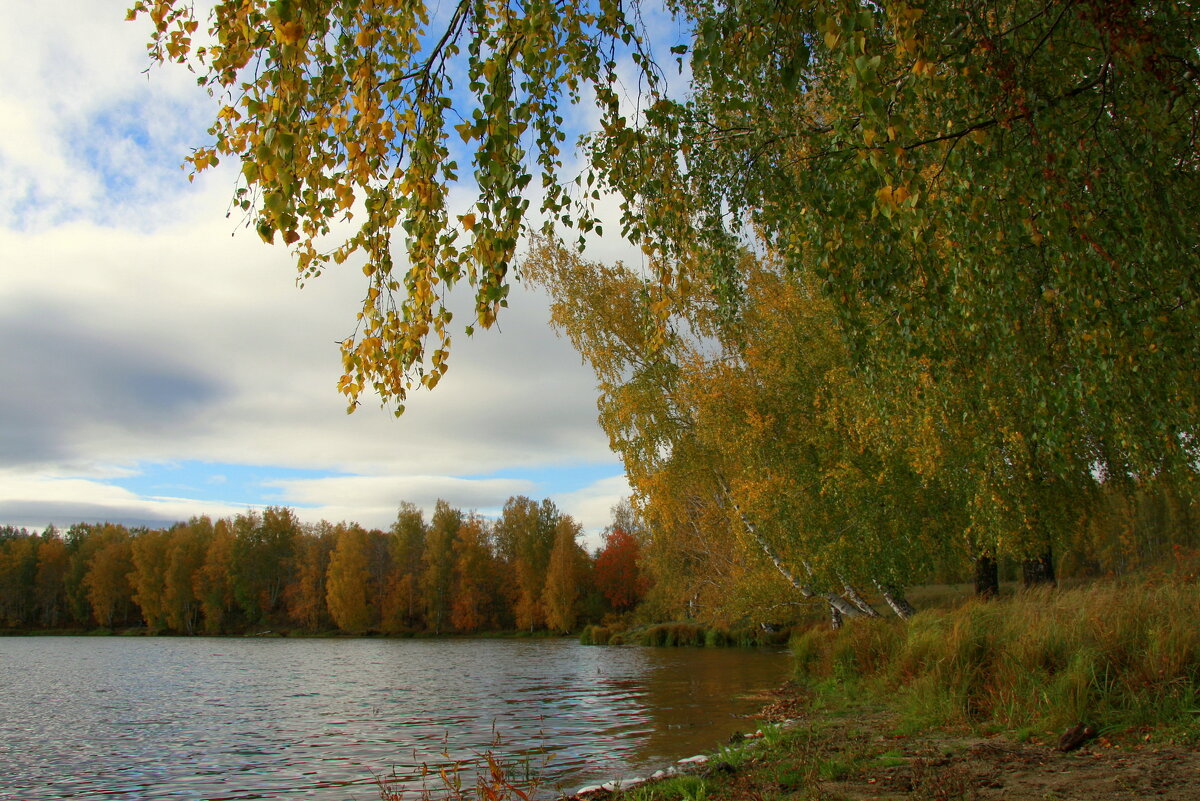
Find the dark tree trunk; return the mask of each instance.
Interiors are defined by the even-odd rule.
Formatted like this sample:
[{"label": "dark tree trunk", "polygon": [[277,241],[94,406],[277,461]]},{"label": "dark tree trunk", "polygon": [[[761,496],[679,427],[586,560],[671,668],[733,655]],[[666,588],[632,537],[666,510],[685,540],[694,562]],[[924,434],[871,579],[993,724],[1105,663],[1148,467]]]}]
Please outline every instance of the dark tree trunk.
[{"label": "dark tree trunk", "polygon": [[1026,589],[1046,585],[1052,586],[1056,585],[1056,577],[1053,564],[1052,548],[1048,545],[1043,552],[1036,556],[1028,557],[1023,560],[1023,584]]},{"label": "dark tree trunk", "polygon": [[985,600],[994,598],[999,595],[999,585],[998,566],[996,560],[989,555],[981,555],[976,559],[975,572],[975,596]]}]

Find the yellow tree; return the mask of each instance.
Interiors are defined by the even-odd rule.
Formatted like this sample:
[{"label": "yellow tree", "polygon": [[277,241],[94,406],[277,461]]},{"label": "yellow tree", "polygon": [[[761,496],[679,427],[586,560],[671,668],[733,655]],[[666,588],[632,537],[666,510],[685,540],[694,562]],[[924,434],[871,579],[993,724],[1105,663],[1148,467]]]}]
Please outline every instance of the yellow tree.
[{"label": "yellow tree", "polygon": [[453,600],[455,558],[454,551],[455,539],[463,521],[462,512],[451,507],[446,501],[438,499],[427,535],[421,586],[426,611],[425,615],[427,628],[440,635],[449,624]]},{"label": "yellow tree", "polygon": [[194,518],[187,523],[174,526],[169,532],[166,554],[166,566],[162,596],[166,625],[175,631],[188,634],[195,633],[201,613],[201,605],[195,590],[195,577],[202,568],[212,534],[212,524],[208,518]]},{"label": "yellow tree", "polygon": [[320,631],[328,627],[331,622],[327,604],[327,579],[331,555],[337,540],[334,527],[326,521],[322,521],[301,535],[296,544],[295,571],[293,579],[285,591],[285,597],[290,617],[308,631]]},{"label": "yellow tree", "polygon": [[229,520],[220,519],[213,525],[211,536],[208,540],[202,565],[193,575],[193,590],[200,603],[205,633],[217,634],[223,631],[234,603],[234,596],[232,580],[234,537]]},{"label": "yellow tree", "polygon": [[154,632],[167,628],[167,615],[164,600],[168,563],[169,535],[165,530],[144,531],[132,538],[131,549],[133,569],[129,576],[129,582],[134,594],[133,599],[139,606],[143,620],[150,631]]},{"label": "yellow tree", "polygon": [[33,594],[36,578],[39,546],[37,536],[23,529],[6,531],[0,541],[0,621],[15,627],[29,624],[33,609]]},{"label": "yellow tree", "polygon": [[577,541],[583,532],[581,526],[569,516],[563,515],[559,519],[555,529],[554,545],[550,556],[542,599],[546,624],[550,630],[565,634],[571,632],[575,627],[578,617],[581,592],[581,582],[586,554]]},{"label": "yellow tree", "polygon": [[370,545],[368,533],[357,525],[341,524],[335,527],[336,544],[329,561],[327,584],[327,601],[329,612],[337,626],[344,631],[363,634],[370,626],[372,621],[372,608],[369,593],[369,551]]},{"label": "yellow tree", "polygon": [[92,535],[99,538],[96,548],[88,564],[88,569],[83,581],[93,616],[98,624],[107,629],[126,621],[132,601],[132,592],[129,582],[129,576],[133,569],[131,544],[129,534],[124,528],[106,524],[99,534]]},{"label": "yellow tree", "polygon": [[488,544],[488,531],[483,519],[473,515],[465,518],[456,535],[454,554],[455,558],[453,600],[451,607],[450,624],[456,630],[466,632],[477,631],[495,623],[495,611],[493,607],[493,577],[495,573],[494,560]]},{"label": "yellow tree", "polygon": [[[643,496],[651,519],[662,515],[662,533],[695,531],[695,521],[723,518],[741,534],[741,551],[769,561],[796,593],[826,602],[844,616],[862,614],[857,606],[834,592],[826,574],[811,578],[803,557],[799,562],[780,552],[780,541],[794,542],[798,532],[768,510],[749,508],[740,496],[742,488],[762,485],[758,471],[765,457],[761,449],[747,455],[739,445],[760,445],[747,439],[747,408],[726,402],[734,394],[753,398],[758,390],[745,371],[743,337],[754,329],[747,324],[742,331],[719,316],[717,304],[698,302],[685,308],[690,314],[673,317],[664,333],[654,325],[655,312],[646,285],[627,269],[590,263],[550,241],[541,241],[531,255],[525,273],[546,287],[555,299],[551,316],[557,328],[568,336],[596,373],[600,392],[601,421],[614,448],[621,454],[633,487]],[[812,386],[821,376],[810,370],[808,395],[794,400],[799,406],[812,401]],[[744,269],[754,269],[756,259],[746,256]],[[657,504],[666,514],[654,512]]]},{"label": "yellow tree", "polygon": [[392,570],[386,584],[382,601],[382,626],[384,631],[395,632],[414,629],[420,626],[424,612],[420,588],[425,548],[426,526],[422,511],[412,503],[402,502],[390,532],[390,543]]},{"label": "yellow tree", "polygon": [[871,436],[878,414],[873,388],[852,370],[845,338],[827,300],[761,258],[741,266],[746,283],[734,357],[688,363],[681,388],[694,412],[695,434],[719,460],[730,499],[748,529],[753,524],[776,552],[808,581],[838,589],[860,612],[876,614],[855,587],[875,584],[898,615],[912,614],[899,591],[925,562],[955,548],[965,526],[960,499],[947,489],[939,474],[920,476],[910,462],[920,450],[912,438],[904,446]]},{"label": "yellow tree", "polygon": [[525,496],[514,496],[507,501],[494,528],[494,536],[498,555],[515,581],[509,583],[517,628],[531,631],[545,624],[543,593],[557,524],[561,514],[555,505],[546,498],[540,504]]},{"label": "yellow tree", "polygon": [[43,533],[38,549],[37,558],[37,572],[35,582],[35,596],[42,625],[52,627],[58,625],[65,608],[66,575],[69,569],[69,552],[66,544],[56,531],[49,529]]}]

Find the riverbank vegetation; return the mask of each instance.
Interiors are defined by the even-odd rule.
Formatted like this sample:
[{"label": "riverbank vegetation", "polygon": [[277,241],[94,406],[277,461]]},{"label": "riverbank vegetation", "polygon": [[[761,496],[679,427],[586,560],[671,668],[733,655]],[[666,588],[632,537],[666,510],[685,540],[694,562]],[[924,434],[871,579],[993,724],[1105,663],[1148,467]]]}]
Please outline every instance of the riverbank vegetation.
[{"label": "riverbank vegetation", "polygon": [[901,715],[902,727],[914,731],[937,726],[965,726],[1041,737],[1084,722],[1098,733],[1127,732],[1152,733],[1155,739],[1200,739],[1200,628],[1196,624],[1200,587],[1196,580],[1197,561],[1194,555],[1175,570],[1123,580],[1101,580],[1071,589],[1037,589],[992,602],[970,601],[956,608],[923,610],[905,624],[883,620],[851,620],[839,632],[815,626],[792,638],[797,681],[824,701],[865,697],[888,706]]},{"label": "riverbank vegetation", "polygon": [[1161,795],[1184,798],[1200,793],[1200,758],[1194,748],[1200,737],[1200,632],[1195,625],[1200,561],[1191,553],[1136,576],[1095,581],[1070,589],[1041,588],[990,601],[971,599],[954,607],[925,609],[908,621],[857,618],[837,630],[815,625],[792,639],[797,676],[762,713],[780,726],[764,725],[765,737],[717,747],[701,770],[688,776],[590,796],[628,801],[675,801],[759,798],[853,800],[872,798],[954,801],[1132,800]]}]

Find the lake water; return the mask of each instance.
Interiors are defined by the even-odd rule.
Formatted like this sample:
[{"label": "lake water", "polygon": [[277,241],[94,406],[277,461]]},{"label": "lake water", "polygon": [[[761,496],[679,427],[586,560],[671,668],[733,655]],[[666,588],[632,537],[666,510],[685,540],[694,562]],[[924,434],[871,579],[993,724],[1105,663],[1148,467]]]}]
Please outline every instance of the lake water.
[{"label": "lake water", "polygon": [[732,649],[666,649],[582,646],[571,640],[463,640],[0,637],[0,799],[318,799],[322,801],[374,801],[380,797],[373,776],[454,760],[474,760],[489,747],[498,755],[544,762],[549,785],[572,791],[584,784],[648,773],[679,758],[711,749],[734,731],[754,725],[743,718],[764,703],[752,694],[780,684],[790,667],[785,654]]}]

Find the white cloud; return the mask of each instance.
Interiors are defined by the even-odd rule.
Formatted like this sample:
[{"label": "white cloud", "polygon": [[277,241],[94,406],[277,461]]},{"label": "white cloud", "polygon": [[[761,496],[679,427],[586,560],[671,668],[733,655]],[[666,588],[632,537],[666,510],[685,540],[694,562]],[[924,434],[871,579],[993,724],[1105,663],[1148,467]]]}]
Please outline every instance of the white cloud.
[{"label": "white cloud", "polygon": [[157,497],[144,497],[101,481],[46,472],[31,473],[3,470],[0,474],[0,520],[12,525],[39,528],[52,524],[64,528],[79,522],[122,522],[132,525],[161,526],[200,515],[208,515],[215,518],[235,515],[246,510],[246,506],[228,503]]},{"label": "white cloud", "polygon": [[[226,165],[188,185],[178,167],[189,145],[202,144],[210,101],[183,69],[157,69],[143,76],[146,26],[123,23],[123,4],[47,0],[6,7],[7,26],[0,30],[0,70],[19,79],[0,87],[0,364],[9,386],[0,401],[0,524],[22,508],[32,515],[74,507],[149,520],[237,511],[237,504],[145,498],[106,483],[150,463],[187,461],[296,467],[353,474],[343,478],[279,482],[284,498],[322,516],[387,526],[402,499],[429,505],[438,496],[464,508],[498,508],[508,495],[538,488],[523,479],[461,479],[562,464],[615,462],[597,422],[592,376],[568,344],[549,331],[546,298],[517,286],[498,330],[456,336],[448,374],[434,393],[413,397],[400,421],[369,403],[350,417],[334,386],[341,367],[336,343],[351,331],[364,280],[354,268],[331,272],[297,291],[290,257],[225,216],[235,173]],[[591,529],[606,525],[608,508],[624,490],[604,483],[552,497]]]},{"label": "white cloud", "polygon": [[[211,101],[195,85],[193,76],[183,70],[152,70],[152,76],[142,75],[150,64],[144,48],[149,25],[124,23],[124,4],[43,0],[37,3],[10,3],[5,6],[6,23],[0,31],[0,73],[11,77],[0,86],[0,166],[5,179],[0,186],[0,223],[38,229],[81,217],[124,219],[124,225],[139,226],[170,212],[170,195],[177,194],[181,174],[177,167],[203,130]],[[113,182],[117,183],[122,196],[113,196]]]},{"label": "white cloud", "polygon": [[617,503],[632,494],[626,476],[622,474],[601,480],[575,491],[557,495],[552,498],[560,508],[571,510],[571,514],[579,521],[587,533],[585,539],[588,550],[592,551],[604,544],[599,532],[612,522],[611,510]]}]

